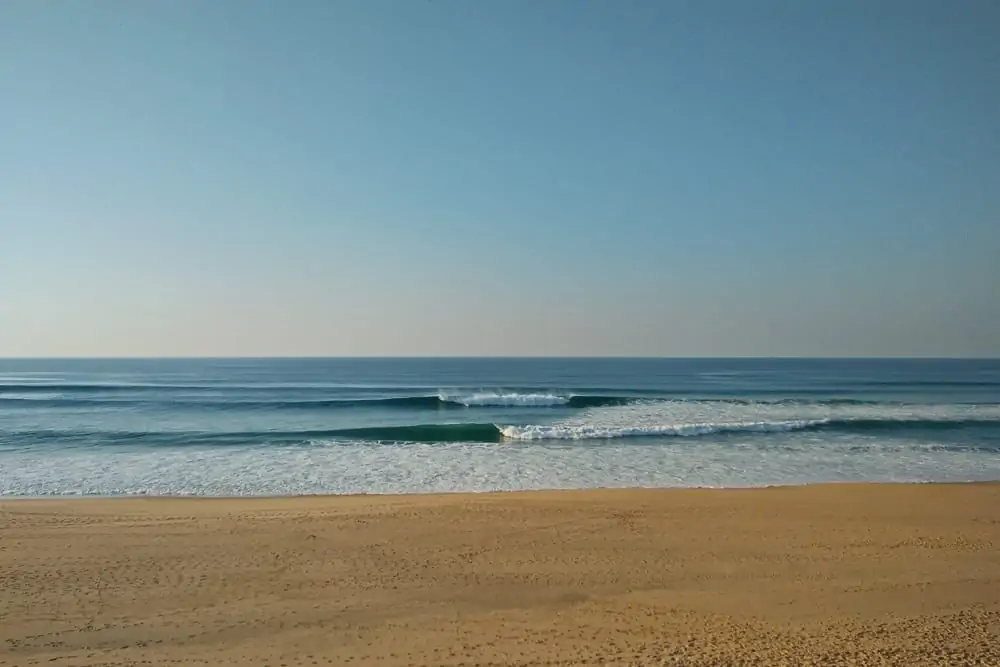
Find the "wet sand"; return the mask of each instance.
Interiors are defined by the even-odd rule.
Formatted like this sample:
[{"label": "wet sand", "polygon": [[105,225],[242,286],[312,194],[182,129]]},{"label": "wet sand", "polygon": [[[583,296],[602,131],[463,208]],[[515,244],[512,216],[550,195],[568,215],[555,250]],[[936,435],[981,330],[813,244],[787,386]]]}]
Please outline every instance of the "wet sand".
[{"label": "wet sand", "polygon": [[0,665],[467,665],[1000,665],[1000,484],[967,485],[845,485],[743,490],[580,491],[470,495],[319,497],[270,499],[120,499],[0,501]]}]

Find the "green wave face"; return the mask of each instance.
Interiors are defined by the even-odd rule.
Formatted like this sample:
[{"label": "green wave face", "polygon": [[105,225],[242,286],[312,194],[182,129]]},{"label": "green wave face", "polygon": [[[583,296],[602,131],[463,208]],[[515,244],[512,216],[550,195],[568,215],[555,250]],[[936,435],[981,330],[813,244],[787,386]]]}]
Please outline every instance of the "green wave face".
[{"label": "green wave face", "polygon": [[493,423],[461,423],[459,424],[433,424],[402,426],[371,427],[331,431],[329,435],[344,438],[353,438],[369,441],[432,443],[467,442],[482,443],[499,443],[503,439],[499,429]]}]

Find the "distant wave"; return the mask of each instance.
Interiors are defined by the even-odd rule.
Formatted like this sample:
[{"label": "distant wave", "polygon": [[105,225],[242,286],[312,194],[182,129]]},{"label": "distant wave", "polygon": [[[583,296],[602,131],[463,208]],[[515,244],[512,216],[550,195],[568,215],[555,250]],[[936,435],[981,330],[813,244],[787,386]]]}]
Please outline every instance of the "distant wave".
[{"label": "distant wave", "polygon": [[110,408],[132,406],[152,406],[161,405],[172,409],[179,408],[226,411],[235,410],[309,410],[366,407],[431,408],[442,407],[442,401],[434,395],[380,398],[342,399],[230,400],[209,398],[197,399],[164,397],[146,398],[69,397],[40,393],[36,395],[0,395],[0,405],[19,405],[25,407],[91,407],[98,406]]},{"label": "distant wave", "polygon": [[139,384],[117,383],[65,383],[29,382],[27,383],[6,383],[0,384],[0,397],[6,394],[55,393],[119,392],[152,391],[173,390],[180,389],[203,390],[217,388],[209,385],[175,384]]},{"label": "distant wave", "polygon": [[406,393],[431,392],[429,387],[406,386],[344,385],[320,383],[255,383],[245,384],[223,383],[116,383],[109,382],[77,383],[27,382],[12,383],[7,381],[0,381],[0,396],[55,393],[75,395],[82,394],[129,393],[161,393],[182,392],[190,394],[224,392],[257,394],[275,392],[288,392],[332,394],[355,393],[362,391],[378,391]]},{"label": "distant wave", "polygon": [[356,408],[433,409],[495,407],[563,407],[572,408],[607,407],[626,404],[642,400],[641,397],[502,392],[445,393],[394,397],[264,400],[173,399],[169,397],[157,398],[121,398],[62,396],[52,391],[33,393],[20,391],[15,394],[5,394],[0,386],[0,405],[14,403],[29,407],[65,407],[103,405],[108,407],[162,403],[172,408],[235,410],[300,410]]},{"label": "distant wave", "polygon": [[[330,394],[353,393],[362,389],[404,394],[432,393],[428,386],[406,386],[346,385],[326,383],[305,383],[161,382],[68,382],[51,379],[37,379],[6,377],[0,379],[0,396],[40,393],[78,394],[99,393],[211,392],[224,391],[257,393],[279,391],[314,392]],[[832,396],[840,392],[849,393],[861,390],[897,390],[938,388],[942,389],[983,388],[1000,388],[1000,375],[995,377],[903,379],[863,379],[844,381],[833,380],[831,384],[813,387],[772,385],[747,387],[747,391],[759,396],[769,395],[773,396],[788,395]],[[510,395],[605,396],[621,397],[652,396],[678,396],[677,392],[666,389],[633,388],[580,385],[572,387],[542,389],[538,387],[509,386],[502,390],[483,388],[482,394]],[[447,389],[458,397],[476,395],[471,389],[466,395],[461,389]],[[704,388],[710,395],[717,395],[714,389]]]},{"label": "distant wave", "polygon": [[[446,392],[400,396],[352,398],[299,398],[264,400],[189,396],[175,397],[170,395],[156,396],[141,392],[131,397],[117,390],[112,396],[75,393],[64,395],[46,386],[47,391],[22,391],[5,393],[5,387],[0,386],[0,407],[11,406],[30,409],[53,408],[118,408],[138,406],[227,411],[256,410],[309,410],[369,408],[373,409],[424,410],[491,408],[560,408],[583,409],[644,404],[648,405],[694,403],[747,406],[876,406],[905,405],[909,403],[849,398],[778,398],[760,397],[755,399],[723,396],[686,398],[672,395],[584,394],[549,392],[515,392],[495,391],[473,392]],[[998,405],[994,403],[956,403],[953,405]]]},{"label": "distant wave", "polygon": [[453,394],[441,393],[438,397],[443,404],[455,404],[467,407],[557,407],[562,406],[574,408],[607,407],[626,404],[644,400],[640,397],[607,395],[585,395],[542,393],[494,392],[490,391],[465,394]]},{"label": "distant wave", "polygon": [[564,406],[570,403],[571,397],[561,395],[545,393],[517,393],[480,392],[468,394],[452,394],[442,393],[438,395],[441,402],[461,405],[467,407],[545,407]]}]

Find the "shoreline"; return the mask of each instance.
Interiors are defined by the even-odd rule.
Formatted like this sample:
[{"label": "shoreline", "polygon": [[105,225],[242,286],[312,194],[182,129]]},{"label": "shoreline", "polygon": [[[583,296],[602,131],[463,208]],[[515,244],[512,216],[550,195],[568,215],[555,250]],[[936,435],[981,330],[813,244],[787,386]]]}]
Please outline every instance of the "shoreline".
[{"label": "shoreline", "polygon": [[141,664],[237,665],[242,664],[440,666],[883,664],[1000,664],[1000,482],[940,483],[870,483],[864,482],[747,488],[600,489],[397,495],[230,497],[70,497],[0,501],[0,664],[46,664],[55,659],[78,665]]},{"label": "shoreline", "polygon": [[441,491],[386,493],[333,493],[254,495],[180,495],[160,494],[80,495],[0,496],[0,503],[86,501],[151,500],[179,501],[186,500],[230,501],[285,500],[305,499],[324,500],[363,498],[412,499],[432,497],[450,498],[550,494],[660,492],[760,491],[786,489],[845,487],[966,486],[983,486],[1000,485],[1000,479],[983,480],[939,481],[827,481],[751,486],[673,486],[651,487],[634,486],[520,489],[501,489],[481,491]]}]

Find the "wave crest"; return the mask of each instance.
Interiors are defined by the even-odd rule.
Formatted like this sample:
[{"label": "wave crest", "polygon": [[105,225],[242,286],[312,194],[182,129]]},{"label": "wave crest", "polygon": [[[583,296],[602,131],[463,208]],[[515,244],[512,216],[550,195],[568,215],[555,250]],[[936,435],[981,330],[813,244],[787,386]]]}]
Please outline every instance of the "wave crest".
[{"label": "wave crest", "polygon": [[483,392],[453,395],[442,392],[438,397],[442,402],[458,404],[468,407],[550,407],[566,405],[570,403],[570,397],[546,393],[515,393]]},{"label": "wave crest", "polygon": [[707,423],[637,426],[559,425],[497,426],[504,438],[512,440],[565,440],[606,439],[648,436],[663,436],[686,437],[727,433],[770,433],[809,429],[829,423],[827,419],[796,420],[765,422]]}]

